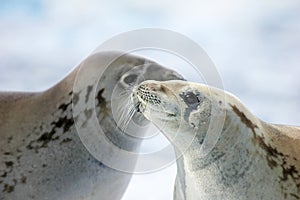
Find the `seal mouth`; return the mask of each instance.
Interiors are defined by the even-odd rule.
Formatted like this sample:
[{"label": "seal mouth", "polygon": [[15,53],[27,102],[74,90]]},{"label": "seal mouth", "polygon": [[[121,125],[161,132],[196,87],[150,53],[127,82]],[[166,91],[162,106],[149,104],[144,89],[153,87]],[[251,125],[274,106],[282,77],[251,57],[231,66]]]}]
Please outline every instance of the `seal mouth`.
[{"label": "seal mouth", "polygon": [[144,86],[145,85],[141,85],[137,88],[136,93],[136,94],[138,98],[141,101],[139,102],[143,102],[147,104],[149,104],[147,103],[154,105],[160,105],[161,103],[161,99],[155,94],[151,91],[150,92],[149,88]]},{"label": "seal mouth", "polygon": [[140,87],[134,88],[132,95],[132,99],[134,103],[136,111],[143,114],[147,114],[144,112],[148,112],[152,114],[149,115],[155,116],[155,118],[166,121],[176,117],[178,115],[177,114],[166,110],[164,105],[163,107],[163,101],[161,97],[160,97],[148,88],[142,85],[138,86]]}]

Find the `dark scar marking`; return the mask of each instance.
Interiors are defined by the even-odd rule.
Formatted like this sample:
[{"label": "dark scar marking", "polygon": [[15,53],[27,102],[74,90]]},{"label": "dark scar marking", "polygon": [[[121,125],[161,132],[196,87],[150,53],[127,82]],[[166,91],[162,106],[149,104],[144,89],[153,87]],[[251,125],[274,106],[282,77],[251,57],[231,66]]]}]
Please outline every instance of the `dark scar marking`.
[{"label": "dark scar marking", "polygon": [[92,84],[91,86],[88,86],[87,89],[87,93],[85,99],[86,104],[87,103],[91,92],[93,88]]},{"label": "dark scar marking", "polygon": [[[246,117],[244,113],[239,110],[236,106],[231,105],[232,108],[235,113],[239,116],[241,120],[246,126],[252,130],[253,134],[253,141],[254,145],[257,145],[261,148],[266,152],[266,157],[265,157],[270,168],[272,169],[276,167],[281,167],[282,171],[282,177],[280,177],[280,181],[284,182],[291,178],[294,182],[299,191],[300,191],[300,176],[299,172],[294,165],[288,165],[287,161],[286,161],[289,156],[284,154],[280,152],[275,148],[270,145],[266,144],[263,136],[256,135],[255,128],[258,128],[258,126],[254,124]],[[292,193],[289,193],[289,195],[294,197],[295,198],[300,199],[300,196],[297,195]]]},{"label": "dark scar marking", "polygon": [[291,178],[294,182],[299,191],[300,189],[300,176],[299,172],[294,165],[289,165],[286,161],[289,156],[284,154],[280,152],[275,148],[271,146],[266,144],[263,137],[257,136],[257,140],[253,142],[258,145],[267,152],[266,157],[265,157],[270,168],[272,169],[276,167],[280,167],[282,170],[282,177],[280,177],[280,181],[284,182]]},{"label": "dark scar marking", "polygon": [[235,105],[231,105],[230,103],[230,105],[235,113],[239,116],[241,120],[247,127],[251,129],[254,135],[254,138],[258,137],[256,135],[255,128],[258,128],[258,126],[254,124],[253,123],[252,121],[247,118],[245,114],[238,109]]},{"label": "dark scar marking", "polygon": [[284,154],[280,152],[275,148],[274,148],[271,146],[266,144],[263,137],[257,136],[256,140],[252,141],[255,142],[253,143],[259,146],[264,150],[265,150],[267,154],[266,158],[269,166],[270,166],[271,169],[278,166],[278,163],[273,159],[276,158],[280,158],[284,157]]}]

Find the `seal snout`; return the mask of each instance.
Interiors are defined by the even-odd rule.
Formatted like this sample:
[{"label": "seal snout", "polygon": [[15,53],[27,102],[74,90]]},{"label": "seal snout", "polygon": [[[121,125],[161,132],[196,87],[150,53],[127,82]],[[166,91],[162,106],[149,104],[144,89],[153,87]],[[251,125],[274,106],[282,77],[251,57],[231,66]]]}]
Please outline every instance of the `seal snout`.
[{"label": "seal snout", "polygon": [[140,100],[146,102],[144,103],[156,104],[156,105],[161,103],[161,101],[159,93],[165,91],[165,89],[161,84],[153,82],[154,81],[148,82],[146,81],[139,85],[136,91],[136,93],[138,97]]},{"label": "seal snout", "polygon": [[142,90],[146,90],[153,93],[167,93],[167,87],[165,86],[159,82],[155,81],[145,81],[138,87],[142,89]]}]

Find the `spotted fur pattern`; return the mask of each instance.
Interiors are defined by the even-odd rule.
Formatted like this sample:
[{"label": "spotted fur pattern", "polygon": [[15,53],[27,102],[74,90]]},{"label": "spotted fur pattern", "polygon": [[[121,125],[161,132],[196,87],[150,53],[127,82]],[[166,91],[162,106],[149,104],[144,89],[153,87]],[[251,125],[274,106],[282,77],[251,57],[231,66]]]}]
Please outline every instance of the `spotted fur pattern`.
[{"label": "spotted fur pattern", "polygon": [[[74,123],[79,116],[73,116],[74,107],[85,104],[93,98],[95,102],[94,109],[84,109],[83,120],[87,123],[95,110],[100,124],[104,127],[106,136],[122,148],[131,150],[138,148],[140,141],[129,141],[117,126],[113,120],[110,100],[112,92],[116,84],[120,84],[121,93],[129,89],[122,81],[129,74],[135,74],[128,81],[135,77],[141,76],[148,79],[168,80],[181,78],[178,74],[155,63],[136,56],[128,55],[123,56],[113,62],[112,58],[121,56],[120,52],[102,52],[89,57],[61,82],[47,91],[39,93],[0,93],[0,200],[7,200],[20,199],[25,200],[34,199],[77,200],[81,199],[90,200],[96,200],[103,199],[116,200],[121,198],[131,178],[131,174],[124,173],[106,166],[92,155],[80,139]],[[97,80],[98,85],[86,84],[80,91],[73,89],[79,71],[88,69],[92,71],[87,71],[86,76],[80,78],[86,83],[93,79]],[[94,71],[108,64],[112,62],[103,74],[102,78],[96,77]],[[128,94],[119,98],[120,103],[130,96]],[[141,121],[145,120],[141,114],[135,118],[141,118]],[[140,66],[136,70],[128,71],[136,66]],[[134,163],[130,163],[130,168],[134,169]],[[160,71],[157,75],[151,70]]]},{"label": "spotted fur pattern", "polygon": [[[154,95],[161,100],[161,104],[150,104],[140,98],[141,103],[144,108],[144,115],[163,131],[168,138],[177,133],[180,139],[178,143],[174,142],[176,147],[196,131],[196,136],[187,151],[175,153],[184,155],[177,160],[178,171],[175,184],[174,199],[179,200],[213,200],[217,199],[224,200],[246,200],[259,199],[268,200],[289,199],[293,200],[300,199],[300,127],[268,124],[255,117],[237,98],[221,90],[195,83],[176,81],[161,82],[157,81],[145,81],[139,86],[147,89],[148,95]],[[208,126],[213,112],[219,114],[224,110],[224,124],[214,124],[221,127],[221,133],[210,153],[204,157],[201,157],[201,148],[208,133]],[[170,117],[167,113],[181,109],[182,113]],[[161,124],[155,121],[165,119],[164,127],[160,127]],[[165,112],[158,112],[158,107]],[[162,86],[166,89],[161,90]]]}]

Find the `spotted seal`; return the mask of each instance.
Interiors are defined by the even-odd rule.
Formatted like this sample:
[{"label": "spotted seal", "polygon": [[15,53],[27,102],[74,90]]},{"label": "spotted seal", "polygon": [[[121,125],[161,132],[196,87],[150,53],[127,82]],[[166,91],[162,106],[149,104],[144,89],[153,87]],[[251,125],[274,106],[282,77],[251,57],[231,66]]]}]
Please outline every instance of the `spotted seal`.
[{"label": "spotted seal", "polygon": [[[179,81],[144,81],[132,91],[132,102],[137,105],[138,111],[143,113],[145,117],[154,123],[174,145],[176,154],[183,154],[177,161],[178,172],[175,184],[174,199],[179,200],[197,200],[201,199],[208,200],[218,199],[227,200],[239,200],[262,199],[267,200],[290,199],[300,199],[300,127],[267,123],[259,119],[254,115],[234,96],[222,90],[198,83]],[[202,156],[201,148],[209,134],[214,134],[215,126],[219,126],[220,133],[211,149],[206,156]],[[223,121],[209,128],[209,124],[213,123],[213,115],[218,117],[223,116]],[[187,141],[191,141],[187,149],[183,148]]]},{"label": "spotted seal", "polygon": [[[130,88],[141,81],[149,79],[164,80],[181,79],[182,77],[174,71],[167,69],[152,61],[141,57],[120,52],[99,52],[88,57],[65,78],[53,87],[45,91],[34,93],[10,92],[0,92],[0,200],[25,199],[50,199],[63,200],[70,199],[74,200],[81,199],[106,199],[113,200],[121,198],[130,180],[131,175],[111,168],[95,158],[87,149],[79,137],[74,122],[74,118],[72,110],[76,105],[83,104],[94,97],[95,103],[95,110],[101,125],[108,139],[112,141],[118,147],[129,151],[138,149],[140,141],[128,136],[118,127],[112,115],[111,96],[115,86],[119,84],[119,92],[125,94],[117,99],[120,105],[129,97]],[[80,70],[84,70],[88,67],[94,69],[103,68],[108,64],[97,85],[88,85],[81,90],[75,92],[73,87]],[[142,114],[137,113],[131,118],[139,123],[148,123]],[[84,77],[86,81],[96,75],[91,71],[87,71],[88,77]],[[87,111],[85,115],[87,120],[93,111]],[[132,170],[135,163],[129,163]],[[95,88],[95,95],[91,94]]]}]

